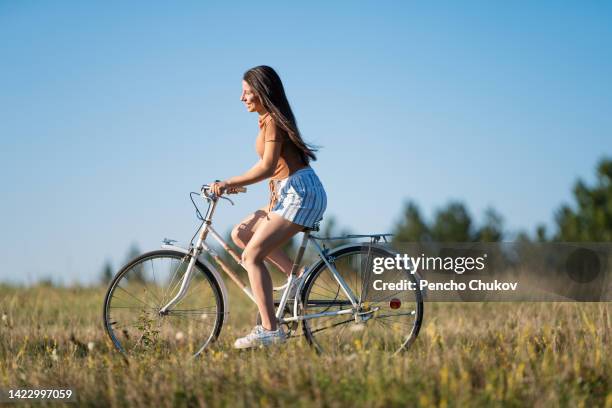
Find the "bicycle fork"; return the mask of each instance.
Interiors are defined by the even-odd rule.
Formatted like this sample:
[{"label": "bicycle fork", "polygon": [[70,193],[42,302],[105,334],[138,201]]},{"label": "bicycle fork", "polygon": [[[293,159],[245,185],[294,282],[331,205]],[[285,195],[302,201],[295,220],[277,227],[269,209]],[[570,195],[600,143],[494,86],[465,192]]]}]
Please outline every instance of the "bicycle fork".
[{"label": "bicycle fork", "polygon": [[164,306],[160,309],[159,314],[162,316],[167,315],[170,309],[174,306],[184,297],[193,275],[193,271],[195,264],[197,260],[197,251],[194,250],[194,254],[192,255],[184,275],[182,281],[181,286],[178,293]]}]

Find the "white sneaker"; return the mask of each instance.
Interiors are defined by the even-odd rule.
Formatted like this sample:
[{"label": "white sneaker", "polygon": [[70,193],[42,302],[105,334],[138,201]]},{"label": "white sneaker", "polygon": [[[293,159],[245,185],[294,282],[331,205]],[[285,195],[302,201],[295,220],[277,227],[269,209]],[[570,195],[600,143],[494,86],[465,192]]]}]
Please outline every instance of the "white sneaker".
[{"label": "white sneaker", "polygon": [[280,344],[286,341],[287,337],[280,327],[276,331],[267,330],[260,325],[256,325],[248,335],[237,339],[234,344],[234,348],[240,349],[251,348],[261,346],[268,346],[274,344]]}]

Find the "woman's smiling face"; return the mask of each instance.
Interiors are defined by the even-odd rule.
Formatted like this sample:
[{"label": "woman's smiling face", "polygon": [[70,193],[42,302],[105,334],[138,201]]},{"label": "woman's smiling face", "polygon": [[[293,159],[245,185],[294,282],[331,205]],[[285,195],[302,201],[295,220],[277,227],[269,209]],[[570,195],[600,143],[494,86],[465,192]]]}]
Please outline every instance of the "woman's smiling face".
[{"label": "woman's smiling face", "polygon": [[266,112],[258,96],[255,95],[254,91],[251,87],[247,82],[243,80],[242,83],[242,90],[241,101],[244,102],[246,107],[249,112],[256,112],[261,113]]}]

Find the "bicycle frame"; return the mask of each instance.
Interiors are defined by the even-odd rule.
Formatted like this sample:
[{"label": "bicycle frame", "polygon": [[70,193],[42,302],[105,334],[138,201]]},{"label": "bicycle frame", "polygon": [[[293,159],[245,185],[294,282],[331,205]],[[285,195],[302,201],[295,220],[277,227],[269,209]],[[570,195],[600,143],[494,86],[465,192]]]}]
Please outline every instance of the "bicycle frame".
[{"label": "bicycle frame", "polygon": [[[305,320],[320,317],[356,313],[359,307],[359,303],[352,291],[338,272],[314,237],[310,236],[310,229],[304,229],[302,241],[292,267],[286,287],[281,296],[280,303],[276,311],[276,318],[279,323]],[[292,317],[283,318],[283,313],[288,301],[289,293],[309,241],[312,241],[314,248],[321,259],[327,266],[347,297],[350,301],[352,308],[335,311],[298,316],[298,296],[294,301],[294,312]],[[162,307],[159,313],[164,315],[184,297],[191,281],[195,263],[204,251],[210,255],[214,260],[244,293],[256,304],[256,300],[249,286],[243,282],[237,274],[224,262],[216,251],[205,243],[209,233],[235,261],[244,268],[240,257],[223,239],[212,226],[212,217],[215,211],[219,198],[214,196],[210,197],[202,193],[203,198],[209,201],[209,206],[198,234],[198,239],[195,246],[190,247],[186,252],[190,257],[189,263],[181,282],[179,291],[166,305]],[[163,248],[179,248],[172,245],[164,245]],[[303,273],[308,274],[312,272],[312,266]],[[307,280],[307,274],[302,284]],[[297,293],[301,290],[299,286]],[[179,249],[185,252],[183,248]]]}]

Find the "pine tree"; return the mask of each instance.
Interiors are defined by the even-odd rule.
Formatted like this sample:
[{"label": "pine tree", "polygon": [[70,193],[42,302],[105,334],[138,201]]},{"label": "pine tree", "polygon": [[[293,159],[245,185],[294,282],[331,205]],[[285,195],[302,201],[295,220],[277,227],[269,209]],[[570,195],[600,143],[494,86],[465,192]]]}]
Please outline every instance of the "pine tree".
[{"label": "pine tree", "polygon": [[430,233],[429,228],[422,218],[419,208],[413,201],[407,201],[404,206],[403,217],[393,230],[394,237],[392,238],[397,242],[422,242],[430,239]]},{"label": "pine tree", "polygon": [[451,201],[446,207],[437,211],[433,225],[431,228],[431,236],[434,241],[441,242],[468,242],[473,241],[472,220],[464,204],[456,201]]},{"label": "pine tree", "polygon": [[483,242],[498,242],[502,241],[504,236],[503,227],[503,217],[497,212],[492,208],[490,207],[485,210],[485,218],[484,225],[481,226],[477,232],[474,237],[474,241]]},{"label": "pine tree", "polygon": [[[143,269],[142,268],[142,264],[137,265],[139,266],[134,267],[132,271],[129,274],[129,278],[133,281],[141,282],[145,282],[146,280]],[[141,251],[136,243],[133,243],[128,251],[126,258],[126,264],[141,255]]]},{"label": "pine tree", "polygon": [[557,227],[557,231],[554,237],[555,241],[578,242],[582,241],[601,242],[607,242],[612,241],[612,159],[602,159],[596,169],[597,180],[594,186],[589,187],[581,180],[577,180],[573,190],[577,208],[573,209],[568,205],[563,205],[557,212],[555,218]]},{"label": "pine tree", "polygon": [[111,261],[107,259],[105,262],[103,267],[101,273],[100,279],[101,283],[106,285],[110,283],[114,276],[114,274],[112,266]]}]

